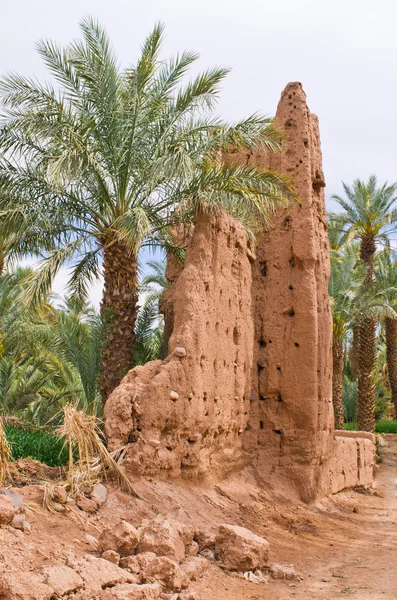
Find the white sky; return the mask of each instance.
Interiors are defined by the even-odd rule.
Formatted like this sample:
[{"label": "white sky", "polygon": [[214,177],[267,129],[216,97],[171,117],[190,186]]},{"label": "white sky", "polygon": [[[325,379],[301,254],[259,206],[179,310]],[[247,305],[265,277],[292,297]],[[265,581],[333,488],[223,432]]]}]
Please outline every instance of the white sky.
[{"label": "white sky", "polygon": [[[340,180],[350,182],[356,178],[366,179],[371,173],[377,173],[380,182],[397,180],[396,147],[397,119],[397,37],[396,33],[397,3],[393,0],[264,0],[130,0],[69,0],[62,2],[51,0],[0,0],[2,18],[0,42],[0,74],[11,71],[45,78],[46,72],[33,46],[38,39],[49,38],[65,44],[79,35],[78,22],[82,16],[91,15],[99,19],[107,28],[123,66],[135,61],[141,43],[156,21],[162,20],[168,31],[163,55],[168,56],[184,49],[193,49],[201,53],[200,68],[219,65],[232,67],[232,71],[226,80],[218,112],[231,122],[258,110],[273,115],[281,92],[288,81],[301,81],[307,94],[309,107],[319,116],[322,141],[327,198],[341,190]],[[100,296],[100,284],[92,291],[92,299],[96,304]],[[64,275],[57,280],[57,292],[62,284]]]}]

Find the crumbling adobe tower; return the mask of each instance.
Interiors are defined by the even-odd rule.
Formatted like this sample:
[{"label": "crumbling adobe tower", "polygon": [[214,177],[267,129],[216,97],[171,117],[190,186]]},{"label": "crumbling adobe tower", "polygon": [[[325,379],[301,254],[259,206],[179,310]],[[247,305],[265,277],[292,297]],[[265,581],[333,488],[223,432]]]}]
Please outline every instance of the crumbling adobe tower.
[{"label": "crumbling adobe tower", "polygon": [[320,142],[317,118],[309,112],[301,83],[290,83],[283,91],[275,119],[287,138],[280,154],[232,155],[232,160],[243,160],[290,175],[301,202],[276,211],[255,248],[251,248],[243,228],[227,216],[211,217],[199,215],[188,246],[184,266],[176,269],[172,261],[167,268],[169,286],[163,303],[169,340],[169,356],[163,361],[155,361],[130,371],[109,398],[105,407],[105,420],[110,449],[127,447],[127,466],[134,474],[212,480],[249,465],[255,466],[261,478],[276,488],[297,494],[306,501],[371,477],[371,440],[334,439],[331,385],[331,315],[328,294],[329,259]]},{"label": "crumbling adobe tower", "polygon": [[287,143],[282,153],[269,157],[254,156],[250,159],[257,165],[269,166],[276,171],[291,177],[301,202],[300,206],[293,204],[286,210],[279,210],[272,220],[271,225],[258,242],[257,257],[253,271],[253,294],[255,333],[254,348],[256,368],[253,373],[254,404],[250,422],[254,430],[258,426],[258,468],[267,480],[282,478],[287,485],[293,484],[303,498],[309,500],[324,487],[333,432],[332,399],[332,362],[330,358],[332,345],[332,319],[328,294],[329,258],[324,192],[325,185],[322,164],[318,118],[308,110],[305,94],[300,83],[289,83],[283,92],[277,109],[276,120],[280,128],[286,133]]}]

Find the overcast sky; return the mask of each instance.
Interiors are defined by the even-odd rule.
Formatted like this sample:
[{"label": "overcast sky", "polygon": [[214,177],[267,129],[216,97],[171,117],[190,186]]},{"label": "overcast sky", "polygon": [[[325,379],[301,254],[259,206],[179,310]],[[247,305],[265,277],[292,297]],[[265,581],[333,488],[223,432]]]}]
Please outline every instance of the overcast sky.
[{"label": "overcast sky", "polygon": [[[273,115],[282,90],[288,81],[301,81],[307,94],[310,110],[319,115],[327,198],[341,190],[341,179],[347,182],[376,173],[380,182],[397,180],[396,150],[397,116],[397,37],[396,32],[397,2],[393,0],[248,0],[70,0],[59,2],[52,0],[1,0],[2,23],[0,41],[0,75],[10,70],[43,78],[47,75],[34,46],[38,39],[49,38],[65,44],[79,35],[78,22],[85,14],[97,17],[107,28],[123,67],[134,61],[144,38],[158,19],[165,23],[167,36],[164,51],[165,57],[188,48],[201,53],[200,68],[217,65],[229,66],[232,70],[226,81],[218,111],[224,118],[233,121],[258,110]],[[97,303],[99,292],[99,286],[93,293],[93,300]]]}]

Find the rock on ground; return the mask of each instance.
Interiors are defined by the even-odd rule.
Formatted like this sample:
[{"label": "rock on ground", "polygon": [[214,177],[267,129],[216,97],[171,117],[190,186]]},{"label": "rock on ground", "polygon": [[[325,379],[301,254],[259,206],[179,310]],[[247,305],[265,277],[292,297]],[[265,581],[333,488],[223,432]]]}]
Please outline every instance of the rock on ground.
[{"label": "rock on ground", "polygon": [[45,567],[43,570],[43,579],[46,584],[51,587],[57,596],[62,596],[76,591],[84,587],[84,580],[71,568],[65,565],[54,565],[56,566]]},{"label": "rock on ground", "polygon": [[171,590],[179,590],[188,587],[190,581],[186,574],[182,570],[177,562],[167,557],[155,557],[141,572],[141,578],[143,582],[149,583],[158,581],[163,583],[166,589]]},{"label": "rock on ground", "polygon": [[209,532],[199,529],[195,531],[194,539],[198,544],[200,552],[207,549],[211,550],[215,550],[215,533]]},{"label": "rock on ground", "polygon": [[10,497],[14,508],[16,512],[24,512],[24,501],[22,495],[17,492],[11,489],[7,488],[0,488],[0,495],[4,495]]},{"label": "rock on ground", "polygon": [[180,524],[167,520],[160,521],[150,521],[139,528],[139,534],[140,538],[138,548],[138,553],[149,551],[153,552],[158,556],[167,556],[181,563],[185,556],[185,547],[180,532]]},{"label": "rock on ground", "polygon": [[113,586],[119,583],[136,583],[135,577],[126,571],[104,559],[95,557],[90,554],[85,556],[68,562],[68,565],[76,571],[84,581],[85,586],[88,590],[99,591],[106,587]]},{"label": "rock on ground", "polygon": [[225,567],[231,570],[242,571],[246,571],[264,568],[268,563],[269,544],[266,540],[247,529],[239,526],[225,525],[220,525],[216,539],[215,551],[217,559],[221,561]]},{"label": "rock on ground", "polygon": [[185,573],[190,580],[194,581],[201,577],[204,573],[204,571],[209,567],[209,562],[204,558],[196,556],[198,557],[193,557],[189,559],[183,563],[182,568]]},{"label": "rock on ground", "polygon": [[13,520],[15,513],[15,509],[13,505],[12,499],[7,495],[0,495],[0,525],[9,524]]},{"label": "rock on ground", "polygon": [[0,574],[0,598],[7,600],[50,600],[53,595],[53,589],[44,583],[40,577],[30,572],[6,572]]},{"label": "rock on ground", "polygon": [[121,556],[128,556],[133,554],[138,545],[139,535],[135,527],[126,521],[123,520],[115,526],[108,527],[103,530],[99,540],[99,544],[102,551],[111,550],[115,551]]},{"label": "rock on ground", "polygon": [[107,550],[102,553],[101,558],[102,558],[114,564],[119,565],[120,559],[120,554],[112,550]]}]

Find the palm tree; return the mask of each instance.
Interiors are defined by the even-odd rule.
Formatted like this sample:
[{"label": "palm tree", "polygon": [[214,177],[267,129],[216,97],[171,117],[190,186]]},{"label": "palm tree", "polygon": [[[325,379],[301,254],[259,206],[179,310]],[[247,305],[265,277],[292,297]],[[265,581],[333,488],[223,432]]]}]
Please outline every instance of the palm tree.
[{"label": "palm tree", "polygon": [[142,365],[150,361],[165,358],[164,324],[158,312],[158,304],[155,300],[148,298],[139,312],[137,317],[135,330],[136,342],[133,356],[135,365]]},{"label": "palm tree", "polygon": [[0,81],[0,100],[6,112],[0,127],[0,196],[6,199],[8,208],[0,212],[4,227],[17,232],[13,251],[21,254],[35,248],[44,255],[43,264],[31,287],[30,295],[35,301],[49,288],[61,265],[70,266],[69,293],[85,296],[90,283],[103,273],[104,281],[102,316],[113,323],[102,352],[101,392],[104,401],[133,363],[134,330],[137,313],[137,254],[143,244],[161,244],[175,249],[169,227],[181,221],[193,222],[198,211],[216,212],[222,210],[231,214],[252,233],[265,221],[272,209],[290,195],[286,180],[272,172],[225,162],[221,158],[233,147],[249,151],[266,149],[272,152],[280,148],[281,138],[270,119],[256,114],[231,126],[212,115],[227,68],[208,69],[183,87],[181,80],[198,57],[194,52],[184,52],[168,62],[159,59],[164,27],[157,24],[146,40],[136,64],[121,71],[106,32],[94,21],[88,17],[81,24],[83,39],[63,48],[51,42],[40,42],[38,50],[57,82],[57,87],[13,74]]},{"label": "palm tree", "polygon": [[357,293],[357,277],[354,277],[354,270],[356,263],[356,259],[352,252],[346,256],[342,256],[338,258],[333,257],[331,261],[331,273],[329,283],[329,292],[331,300],[333,319],[333,367],[332,394],[334,414],[335,429],[339,430],[344,429],[344,417],[342,391],[343,387],[344,345],[348,334],[351,323],[352,309],[355,297]]},{"label": "palm tree", "polygon": [[[396,418],[397,416],[397,318],[392,316],[386,316],[384,319],[387,367],[387,373],[391,394],[391,399],[394,406]],[[397,306],[397,264],[392,258],[390,251],[386,250],[379,254],[376,267],[376,276],[379,281],[391,288],[388,298],[389,303],[396,312]]]},{"label": "palm tree", "polygon": [[29,307],[22,301],[23,289],[30,273],[26,268],[0,275],[0,405],[2,414],[21,416],[38,424],[45,423],[56,415],[66,402],[73,402],[90,414],[100,414],[102,406],[100,401],[98,380],[103,332],[103,326],[99,315],[91,308],[67,299],[65,308],[58,309],[48,302]]},{"label": "palm tree", "polygon": [[356,327],[363,319],[377,317],[382,314],[387,318],[395,318],[395,313],[387,301],[392,293],[396,293],[397,288],[390,287],[390,281],[373,281],[366,285],[362,285],[366,277],[366,269],[357,259],[357,248],[355,243],[344,248],[343,253],[338,257],[333,257],[331,261],[331,272],[329,287],[333,317],[333,384],[332,388],[335,423],[335,429],[344,429],[344,416],[342,392],[343,387],[344,349],[347,341]]},{"label": "palm tree", "polygon": [[151,270],[142,278],[139,288],[140,292],[145,298],[143,305],[138,314],[135,330],[136,342],[134,350],[134,365],[142,365],[149,361],[166,358],[167,352],[167,341],[164,334],[164,318],[160,311],[160,307],[163,294],[167,287],[167,280],[165,274],[165,262],[153,260],[146,263],[146,267],[150,267]]},{"label": "palm tree", "polygon": [[[393,206],[397,196],[397,184],[378,186],[376,176],[371,176],[367,183],[356,179],[351,187],[343,183],[346,199],[338,196],[332,196],[344,209],[344,213],[338,216],[338,222],[344,232],[343,241],[357,239],[360,243],[360,260],[367,270],[363,285],[369,288],[373,280],[374,270],[374,258],[377,244],[382,243],[388,246],[391,234],[397,230],[397,213]],[[374,431],[375,427],[375,388],[373,382],[373,376],[376,363],[376,336],[377,316],[365,316],[358,325],[359,336],[358,343],[358,424],[359,430]]]}]

